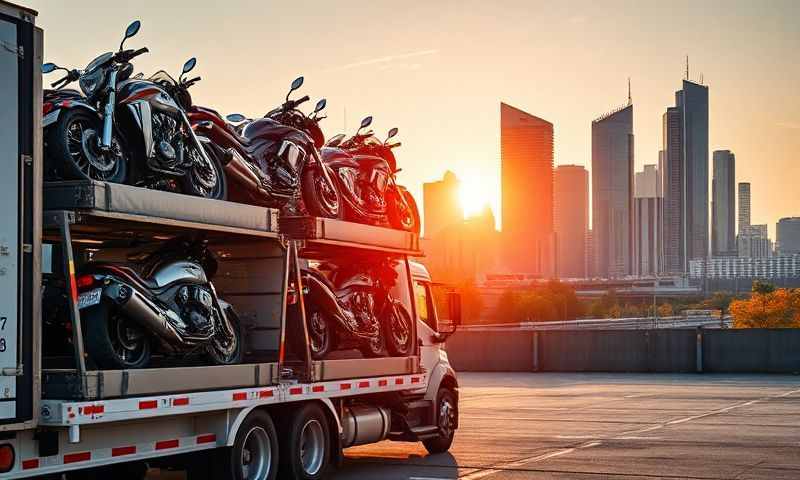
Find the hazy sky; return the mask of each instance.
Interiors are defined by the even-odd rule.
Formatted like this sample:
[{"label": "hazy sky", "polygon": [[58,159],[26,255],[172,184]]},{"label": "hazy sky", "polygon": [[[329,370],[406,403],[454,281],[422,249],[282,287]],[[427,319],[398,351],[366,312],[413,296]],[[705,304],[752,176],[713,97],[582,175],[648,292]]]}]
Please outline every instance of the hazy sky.
[{"label": "hazy sky", "polygon": [[328,118],[322,125],[328,136],[341,132],[346,118],[348,133],[369,113],[379,133],[398,125],[403,146],[397,153],[402,180],[421,202],[421,182],[440,178],[446,169],[454,170],[471,188],[472,205],[488,199],[499,212],[499,102],[504,101],[555,123],[555,163],[591,166],[590,120],[626,102],[628,76],[633,86],[636,167],[656,161],[661,142],[661,114],[672,103],[684,73],[684,56],[690,55],[690,76],[697,81],[701,73],[710,90],[710,148],[734,150],[737,158],[737,181],[752,181],[753,223],[769,223],[774,236],[774,224],[781,216],[800,215],[800,47],[800,1],[381,1],[148,1],[120,3],[95,0],[18,0],[39,11],[39,25],[45,29],[45,59],[80,68],[102,51],[116,49],[126,24],[138,17],[143,23],[140,34],[128,43],[132,47],[148,46],[152,52],[135,60],[136,69],[149,73],[161,67],[175,73],[190,55],[199,58],[196,72],[204,78],[192,91],[196,103],[217,108],[221,112],[260,115],[280,103],[291,80],[302,73],[306,80],[303,93],[328,99]]}]

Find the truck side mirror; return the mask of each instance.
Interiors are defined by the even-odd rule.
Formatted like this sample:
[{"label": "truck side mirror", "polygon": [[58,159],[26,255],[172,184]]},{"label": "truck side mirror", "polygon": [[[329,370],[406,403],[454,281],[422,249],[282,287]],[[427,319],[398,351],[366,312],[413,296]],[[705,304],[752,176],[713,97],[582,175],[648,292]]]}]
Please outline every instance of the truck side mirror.
[{"label": "truck side mirror", "polygon": [[446,294],[448,311],[447,318],[439,322],[438,327],[439,333],[448,336],[452,334],[456,331],[457,327],[461,325],[461,298],[460,293],[451,291]]}]

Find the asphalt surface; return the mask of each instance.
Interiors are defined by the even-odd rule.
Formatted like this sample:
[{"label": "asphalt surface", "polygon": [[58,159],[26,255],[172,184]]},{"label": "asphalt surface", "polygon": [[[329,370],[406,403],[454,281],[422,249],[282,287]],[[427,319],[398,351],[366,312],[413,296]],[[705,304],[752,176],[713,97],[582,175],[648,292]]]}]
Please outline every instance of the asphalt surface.
[{"label": "asphalt surface", "polygon": [[331,477],[336,480],[373,479],[432,480],[460,478],[464,480],[553,478],[576,479],[616,478],[781,479],[800,479],[800,376],[754,375],[595,374],[461,374],[461,424],[450,454],[428,455],[421,444],[388,442],[346,450],[345,464]]}]

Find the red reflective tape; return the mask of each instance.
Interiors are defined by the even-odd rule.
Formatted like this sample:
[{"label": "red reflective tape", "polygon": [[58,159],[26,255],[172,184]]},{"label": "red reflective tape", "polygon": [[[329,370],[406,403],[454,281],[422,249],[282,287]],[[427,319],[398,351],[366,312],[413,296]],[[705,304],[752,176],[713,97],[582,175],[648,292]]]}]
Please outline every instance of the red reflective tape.
[{"label": "red reflective tape", "polygon": [[173,401],[173,406],[185,406],[189,404],[189,398],[187,397],[183,397],[179,398],[175,398]]},{"label": "red reflective tape", "polygon": [[340,385],[340,390],[347,390],[351,389],[351,384],[349,383],[343,383],[341,384]]},{"label": "red reflective tape", "polygon": [[140,410],[157,408],[158,404],[157,400],[148,400],[144,401],[140,401],[139,404],[139,408]]},{"label": "red reflective tape", "polygon": [[396,378],[394,383],[397,385],[402,385],[404,383],[404,379],[402,378]]},{"label": "red reflective tape", "polygon": [[214,434],[205,434],[203,435],[199,435],[197,438],[196,443],[199,444],[212,443],[216,442],[216,435]]},{"label": "red reflective tape", "polygon": [[82,409],[82,413],[85,415],[100,414],[104,413],[104,405],[87,405],[89,406],[84,406]]},{"label": "red reflective tape", "polygon": [[247,393],[245,392],[235,392],[237,393],[233,393],[232,397],[233,401],[239,401],[246,400],[247,398]]},{"label": "red reflective tape", "polygon": [[418,377],[412,377],[411,379],[411,383],[418,383],[420,382],[420,378]]},{"label": "red reflective tape", "polygon": [[38,458],[36,459],[30,459],[22,461],[21,465],[23,470],[39,468],[39,460]]},{"label": "red reflective tape", "polygon": [[384,387],[388,385],[388,380],[384,379],[379,381],[378,383],[380,387]]},{"label": "red reflective tape", "polygon": [[370,387],[370,382],[368,381],[360,381],[358,385],[359,388],[366,388]]},{"label": "red reflective tape", "polygon": [[268,398],[273,397],[274,394],[272,390],[263,390],[259,392],[259,398]]},{"label": "red reflective tape", "polygon": [[292,387],[291,389],[290,387],[289,393],[292,395],[298,395],[303,393],[302,387]]},{"label": "red reflective tape", "polygon": [[138,451],[136,446],[125,446],[123,447],[118,447],[112,448],[111,453],[112,457],[122,456],[134,454]]},{"label": "red reflective tape", "polygon": [[312,392],[316,393],[323,392],[324,392],[325,388],[324,385],[316,385],[312,386]]},{"label": "red reflective tape", "polygon": [[160,441],[156,442],[155,447],[156,450],[161,450],[166,449],[177,448],[179,445],[179,440],[177,439],[171,439],[173,440],[168,440]]},{"label": "red reflective tape", "polygon": [[64,455],[63,459],[63,463],[66,464],[80,462],[87,461],[91,459],[91,452],[82,452],[69,454]]}]

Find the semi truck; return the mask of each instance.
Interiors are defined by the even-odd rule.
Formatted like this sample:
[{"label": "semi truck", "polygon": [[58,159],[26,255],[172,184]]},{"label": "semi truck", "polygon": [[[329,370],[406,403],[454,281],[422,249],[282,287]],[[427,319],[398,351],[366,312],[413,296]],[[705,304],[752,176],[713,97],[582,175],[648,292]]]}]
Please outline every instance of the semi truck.
[{"label": "semi truck", "polygon": [[[418,234],[318,217],[282,217],[273,209],[94,181],[42,181],[42,30],[35,26],[35,11],[0,0],[0,158],[4,173],[0,178],[0,425],[0,478],[144,478],[149,467],[186,470],[189,479],[223,479],[323,478],[342,460],[344,448],[387,440],[422,442],[431,454],[448,451],[458,424],[458,381],[444,348],[446,339],[461,322],[459,293],[436,285],[416,258],[422,255]],[[99,370],[86,353],[76,274],[88,260],[129,258],[131,251],[187,234],[202,235],[220,262],[214,281],[218,293],[238,311],[244,340],[242,363],[231,365],[155,362],[145,369]],[[392,295],[412,314],[416,341],[409,356],[368,358],[358,352],[343,351],[317,361],[310,354],[301,269],[310,263],[331,258],[351,259],[364,254],[390,259],[397,275]],[[63,285],[65,307],[53,313],[43,308],[43,294],[52,285]],[[70,326],[68,333],[56,339],[46,325],[55,316]]]}]

